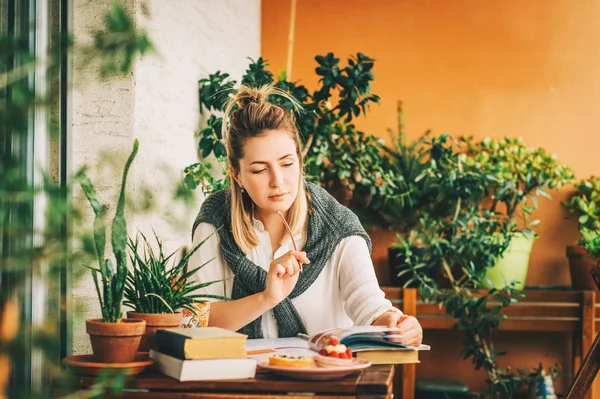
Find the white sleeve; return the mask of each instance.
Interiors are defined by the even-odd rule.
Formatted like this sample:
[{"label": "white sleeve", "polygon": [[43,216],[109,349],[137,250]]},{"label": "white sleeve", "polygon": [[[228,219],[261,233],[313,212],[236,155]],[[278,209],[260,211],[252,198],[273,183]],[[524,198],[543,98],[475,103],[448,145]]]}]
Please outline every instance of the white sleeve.
[{"label": "white sleeve", "polygon": [[[197,294],[206,294],[223,296],[227,297],[231,297],[231,287],[233,280],[233,275],[227,264],[223,260],[219,244],[219,237],[213,225],[206,223],[200,223],[194,233],[193,248],[206,238],[206,240],[202,245],[190,258],[188,265],[188,270],[192,270],[204,264],[206,264],[194,273],[190,278],[199,282],[207,282],[228,279],[211,284],[196,291]],[[217,299],[209,299],[213,302]]]},{"label": "white sleeve", "polygon": [[395,311],[400,313],[385,296],[378,283],[366,241],[361,236],[351,236],[342,240],[336,249],[337,255],[340,291],[344,304],[344,308],[348,316],[353,320],[355,325],[369,325],[382,314],[387,311]]}]

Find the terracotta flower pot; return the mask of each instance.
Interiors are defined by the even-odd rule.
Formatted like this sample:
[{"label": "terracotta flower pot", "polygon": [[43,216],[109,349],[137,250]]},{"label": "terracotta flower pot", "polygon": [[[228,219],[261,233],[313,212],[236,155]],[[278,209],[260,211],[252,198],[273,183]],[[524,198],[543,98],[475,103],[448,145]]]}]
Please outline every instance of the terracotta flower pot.
[{"label": "terracotta flower pot", "polygon": [[183,321],[183,317],[182,313],[164,314],[159,314],[141,313],[133,311],[127,312],[127,317],[131,319],[140,319],[146,321],[146,329],[141,341],[139,348],[139,352],[146,352],[150,349],[157,350],[154,338],[157,330],[160,329],[173,328],[180,327]]},{"label": "terracotta flower pot", "polygon": [[122,319],[117,323],[106,323],[101,319],[88,319],[86,322],[86,330],[90,337],[95,361],[103,363],[126,363],[134,361],[143,335],[146,327],[146,321],[135,319]]},{"label": "terracotta flower pot", "polygon": [[595,291],[598,289],[595,283],[591,273],[592,268],[596,267],[599,260],[592,257],[588,254],[584,247],[576,245],[568,245],[566,248],[566,254],[569,260],[569,266],[573,290],[591,290]]}]

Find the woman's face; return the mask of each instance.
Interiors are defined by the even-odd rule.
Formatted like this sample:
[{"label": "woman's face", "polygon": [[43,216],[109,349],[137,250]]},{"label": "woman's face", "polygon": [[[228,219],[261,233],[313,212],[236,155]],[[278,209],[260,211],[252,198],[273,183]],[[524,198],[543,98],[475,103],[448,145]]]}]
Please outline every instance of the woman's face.
[{"label": "woman's face", "polygon": [[297,195],[301,172],[295,143],[288,133],[282,130],[270,130],[259,136],[247,140],[244,145],[244,157],[240,161],[240,170],[234,173],[236,180],[246,191],[260,211],[275,212],[279,210],[284,213],[290,208]]}]

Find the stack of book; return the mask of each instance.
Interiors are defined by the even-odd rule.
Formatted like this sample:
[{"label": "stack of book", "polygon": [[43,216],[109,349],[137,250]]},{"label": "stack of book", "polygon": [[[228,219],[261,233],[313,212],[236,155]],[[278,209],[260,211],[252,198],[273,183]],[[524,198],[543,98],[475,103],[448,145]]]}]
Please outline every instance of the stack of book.
[{"label": "stack of book", "polygon": [[255,377],[257,361],[247,357],[246,350],[247,335],[216,327],[207,327],[203,328],[177,328],[157,330],[155,338],[158,351],[150,350],[150,356],[155,362],[155,366],[161,373],[181,381],[191,381],[229,379],[246,379]]}]

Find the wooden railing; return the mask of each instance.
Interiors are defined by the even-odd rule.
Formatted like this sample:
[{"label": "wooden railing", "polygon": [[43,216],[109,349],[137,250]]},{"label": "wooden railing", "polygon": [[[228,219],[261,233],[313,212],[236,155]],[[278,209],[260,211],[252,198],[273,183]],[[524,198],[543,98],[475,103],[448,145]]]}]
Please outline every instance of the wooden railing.
[{"label": "wooden railing", "polygon": [[[500,322],[499,331],[506,331],[568,332],[573,334],[573,372],[577,371],[581,364],[582,354],[585,355],[591,346],[597,332],[600,328],[600,297],[595,291],[555,291],[525,290],[526,295],[520,302],[510,305],[505,312],[507,319]],[[415,315],[419,320],[424,330],[448,330],[454,326],[455,320],[450,316],[446,315],[445,310],[437,305],[423,302],[419,297],[416,289],[403,289],[391,287],[382,287],[388,299],[407,314]],[[402,365],[401,393],[403,399],[414,399],[416,368],[414,364]],[[595,389],[593,385],[585,399],[594,399]]]}]

